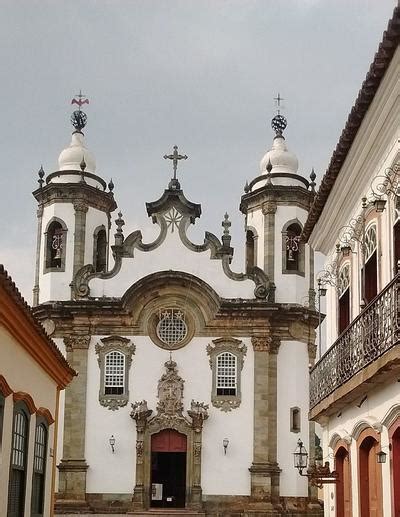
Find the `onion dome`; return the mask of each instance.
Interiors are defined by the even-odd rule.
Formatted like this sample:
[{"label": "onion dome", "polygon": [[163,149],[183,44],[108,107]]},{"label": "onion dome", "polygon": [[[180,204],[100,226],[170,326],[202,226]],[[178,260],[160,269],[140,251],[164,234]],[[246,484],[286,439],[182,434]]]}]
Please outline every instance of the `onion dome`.
[{"label": "onion dome", "polygon": [[72,170],[79,171],[81,170],[81,163],[83,158],[86,165],[85,170],[86,172],[95,173],[96,167],[96,162],[94,156],[86,147],[83,133],[79,131],[75,131],[72,135],[71,144],[61,152],[59,156],[58,163],[60,171]]},{"label": "onion dome", "polygon": [[271,125],[277,135],[274,138],[272,148],[263,157],[260,162],[260,168],[261,174],[268,174],[268,164],[270,163],[272,167],[271,172],[280,174],[285,173],[296,174],[298,169],[298,161],[296,155],[288,150],[285,139],[283,135],[283,132],[286,127],[287,123],[286,119],[282,115],[278,114],[272,120]]}]

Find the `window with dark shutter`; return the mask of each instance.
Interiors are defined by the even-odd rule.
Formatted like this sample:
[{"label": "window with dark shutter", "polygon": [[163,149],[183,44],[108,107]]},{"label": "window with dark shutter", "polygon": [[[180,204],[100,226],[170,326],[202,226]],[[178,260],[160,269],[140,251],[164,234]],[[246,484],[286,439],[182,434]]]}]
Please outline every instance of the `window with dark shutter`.
[{"label": "window with dark shutter", "polygon": [[10,473],[8,495],[8,500],[7,517],[24,517],[25,490],[26,484],[26,471],[27,453],[29,434],[29,413],[20,405],[15,408],[13,425],[12,442]]},{"label": "window with dark shutter", "polygon": [[39,423],[36,427],[35,437],[34,454],[33,474],[32,485],[32,517],[42,517],[44,508],[45,486],[46,456],[47,454],[47,440],[48,432],[44,423]]}]

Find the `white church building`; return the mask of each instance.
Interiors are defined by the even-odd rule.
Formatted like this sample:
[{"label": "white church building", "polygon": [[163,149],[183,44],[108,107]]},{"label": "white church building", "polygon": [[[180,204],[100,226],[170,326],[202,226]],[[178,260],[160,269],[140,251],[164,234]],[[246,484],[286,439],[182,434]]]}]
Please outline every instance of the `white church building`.
[{"label": "white church building", "polygon": [[247,183],[239,205],[245,221],[245,263],[242,271],[233,270],[229,216],[225,214],[221,238],[206,231],[202,242],[192,242],[191,226],[200,224],[201,206],[186,198],[176,173],[185,156],[179,154],[176,145],[164,166],[172,165],[173,177],[158,199],[145,204],[148,215],[157,226],[158,236],[150,243],[139,229],[129,228],[118,211],[113,185],[97,175],[95,158],[86,147],[83,131],[87,119],[80,107],[84,102],[80,96],[72,120],[74,128],[71,144],[60,153],[57,170],[47,175],[39,170],[39,188],[33,192],[38,204],[36,269],[34,292],[35,313],[78,374],[61,398],[56,513],[131,513],[143,516],[146,512],[181,508],[184,514],[217,516],[323,515],[316,492],[293,466],[293,453],[300,437],[313,460],[314,424],[308,422],[309,398],[309,368],[315,360],[315,329],[318,324],[314,286],[314,257],[310,247],[301,243],[299,238],[315,195],[314,173],[309,180],[299,174],[296,156],[288,150],[283,133],[287,122],[279,113],[271,120],[275,136],[251,182]]}]

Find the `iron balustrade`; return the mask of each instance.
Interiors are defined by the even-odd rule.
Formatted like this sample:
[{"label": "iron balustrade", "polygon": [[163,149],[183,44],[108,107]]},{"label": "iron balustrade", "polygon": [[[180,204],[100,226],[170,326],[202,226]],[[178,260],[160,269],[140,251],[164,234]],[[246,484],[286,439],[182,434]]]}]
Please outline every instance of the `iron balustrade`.
[{"label": "iron balustrade", "polygon": [[398,274],[368,305],[350,324],[310,371],[310,410],[347,381],[398,343],[400,334],[399,329],[400,322],[399,313],[400,275]]}]

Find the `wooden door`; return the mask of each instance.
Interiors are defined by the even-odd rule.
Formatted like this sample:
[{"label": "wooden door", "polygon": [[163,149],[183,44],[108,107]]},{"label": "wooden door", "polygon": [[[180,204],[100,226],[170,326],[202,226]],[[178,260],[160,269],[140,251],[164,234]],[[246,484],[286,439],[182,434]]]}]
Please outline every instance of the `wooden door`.
[{"label": "wooden door", "polygon": [[392,447],[391,453],[392,469],[392,479],[393,501],[394,517],[400,517],[400,424],[393,434],[391,443]]},{"label": "wooden door", "polygon": [[382,499],[381,476],[381,464],[377,463],[377,454],[379,446],[378,442],[371,436],[366,436],[361,443],[359,449],[359,479],[360,501],[360,517],[382,517]]},{"label": "wooden door", "polygon": [[339,447],[335,455],[335,470],[339,473],[338,482],[336,486],[336,517],[351,517],[352,513],[351,502],[351,472],[349,454],[345,447]]},{"label": "wooden door", "polygon": [[339,300],[339,312],[338,333],[339,335],[345,330],[350,323],[350,289],[348,288],[342,295]]},{"label": "wooden door", "polygon": [[373,300],[377,294],[377,255],[376,250],[371,256],[365,266],[365,299],[366,305]]},{"label": "wooden door", "polygon": [[156,434],[153,435],[151,439],[151,452],[187,452],[187,439],[186,435],[180,433],[172,429],[166,429]]}]

